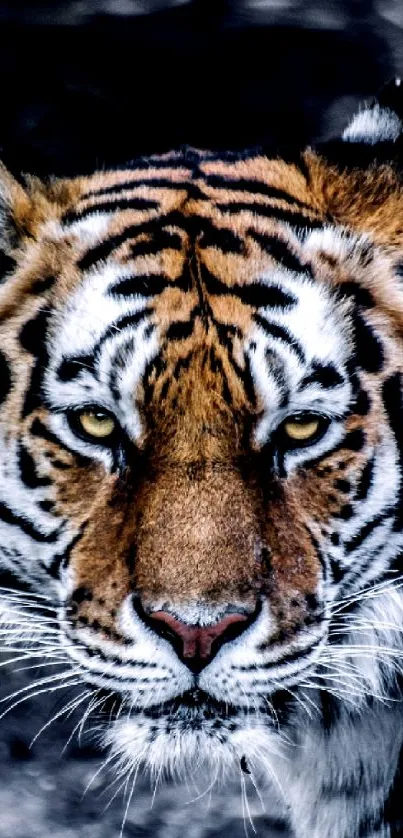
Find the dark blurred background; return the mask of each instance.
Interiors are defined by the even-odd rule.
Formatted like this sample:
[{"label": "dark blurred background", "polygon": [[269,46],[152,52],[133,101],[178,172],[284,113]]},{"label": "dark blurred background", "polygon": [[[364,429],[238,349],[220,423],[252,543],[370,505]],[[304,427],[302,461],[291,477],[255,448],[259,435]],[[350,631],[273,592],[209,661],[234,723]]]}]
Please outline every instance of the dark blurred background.
[{"label": "dark blurred background", "polygon": [[[371,98],[391,76],[403,74],[403,0],[157,0],[46,0],[42,2],[0,1],[0,57],[1,91],[0,156],[15,173],[22,171],[45,175],[83,173],[186,143],[214,149],[261,145],[276,151],[291,145],[303,145],[339,134],[361,100]],[[41,694],[18,705],[0,723],[0,838],[119,838],[124,807],[121,796],[103,811],[114,790],[106,791],[112,776],[105,771],[97,774],[101,758],[89,740],[68,739],[80,716],[56,720],[30,748],[35,733],[73,697],[63,692],[51,695]],[[148,781],[141,777],[127,819],[124,838],[245,838],[240,780],[189,804],[197,790],[164,786],[152,801]],[[267,794],[265,814],[249,782],[248,795],[257,833],[264,838],[290,838],[278,802]],[[23,663],[1,669],[0,716],[7,705],[4,698],[50,670],[17,671]],[[91,788],[83,798],[85,786],[96,775]]]},{"label": "dark blurred background", "polygon": [[390,76],[403,71],[403,0],[178,0],[45,0],[41,3],[11,0],[0,3],[0,69],[2,82],[0,143],[3,157],[10,167],[42,173],[71,174],[134,158],[140,154],[162,151],[184,143],[211,148],[236,148],[263,143],[276,148],[291,143],[303,144],[338,132],[359,101],[372,96]]}]

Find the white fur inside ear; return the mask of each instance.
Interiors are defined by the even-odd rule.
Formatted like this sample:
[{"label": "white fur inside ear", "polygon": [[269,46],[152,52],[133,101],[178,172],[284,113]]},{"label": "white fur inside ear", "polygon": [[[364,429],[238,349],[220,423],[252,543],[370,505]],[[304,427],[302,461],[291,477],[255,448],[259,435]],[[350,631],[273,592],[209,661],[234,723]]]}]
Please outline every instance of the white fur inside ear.
[{"label": "white fur inside ear", "polygon": [[384,141],[396,141],[403,129],[402,123],[396,113],[388,108],[381,108],[378,104],[368,109],[363,110],[357,114],[342,135],[343,140],[350,142],[364,142],[371,145]]}]

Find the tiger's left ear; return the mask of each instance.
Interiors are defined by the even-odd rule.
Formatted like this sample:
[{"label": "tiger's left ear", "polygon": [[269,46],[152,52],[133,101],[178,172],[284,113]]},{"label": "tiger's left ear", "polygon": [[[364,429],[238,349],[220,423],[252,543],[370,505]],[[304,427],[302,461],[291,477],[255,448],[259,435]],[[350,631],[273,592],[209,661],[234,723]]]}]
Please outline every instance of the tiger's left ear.
[{"label": "tiger's left ear", "polygon": [[[342,134],[342,140],[349,143],[367,144],[373,146],[380,144],[387,144],[396,143],[402,135],[403,131],[403,87],[401,78],[396,78],[383,88],[377,100],[366,106],[361,107],[348,126]],[[391,149],[385,149],[389,154]]]},{"label": "tiger's left ear", "polygon": [[402,185],[403,163],[403,82],[396,78],[384,88],[377,100],[368,105],[363,105],[339,138],[316,146],[314,150],[308,150],[305,158],[310,170],[312,191],[332,222],[347,228],[352,232],[370,234],[374,243],[399,249],[403,260],[403,194]]}]

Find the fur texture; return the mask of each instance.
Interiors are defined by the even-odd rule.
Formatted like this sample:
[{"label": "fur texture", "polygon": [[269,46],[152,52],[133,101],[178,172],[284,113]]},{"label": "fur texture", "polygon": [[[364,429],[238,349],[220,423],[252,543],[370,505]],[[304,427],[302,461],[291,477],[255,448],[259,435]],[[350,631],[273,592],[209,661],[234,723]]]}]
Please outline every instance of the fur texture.
[{"label": "fur texture", "polygon": [[[5,644],[33,657],[45,651],[61,672],[34,683],[38,692],[84,682],[85,718],[96,712],[118,777],[134,787],[139,766],[180,776],[208,767],[212,781],[241,766],[258,783],[269,776],[285,796],[297,838],[393,838],[403,815],[395,805],[402,740],[401,705],[402,626],[403,350],[401,119],[389,102],[364,108],[345,131],[343,140],[290,161],[269,159],[261,152],[221,155],[189,149],[136,162],[122,169],[43,184],[32,178],[23,186],[1,171],[3,276],[0,292],[0,550],[2,565],[31,588],[32,594],[2,593]],[[110,441],[91,438],[80,429],[79,412],[97,408],[116,422]],[[319,430],[305,443],[287,437],[288,422],[317,420]]]}]

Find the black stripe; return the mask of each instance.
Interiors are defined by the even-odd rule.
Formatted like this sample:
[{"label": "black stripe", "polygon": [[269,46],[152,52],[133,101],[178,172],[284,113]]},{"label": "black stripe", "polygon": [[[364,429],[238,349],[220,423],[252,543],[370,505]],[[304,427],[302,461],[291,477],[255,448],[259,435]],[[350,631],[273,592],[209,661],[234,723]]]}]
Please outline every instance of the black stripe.
[{"label": "black stripe", "polygon": [[60,534],[60,529],[55,530],[46,535],[37,530],[32,523],[25,518],[20,516],[15,513],[4,503],[0,501],[0,520],[9,525],[17,527],[30,537],[35,541],[41,543],[51,543],[55,542]]},{"label": "black stripe", "polygon": [[[124,191],[132,191],[137,189],[146,187],[155,188],[164,188],[172,190],[193,190],[194,185],[191,181],[171,180],[167,178],[159,177],[154,177],[150,178],[140,178],[116,183],[98,190],[90,191],[84,194],[80,197],[80,201],[92,199],[113,194],[118,194]],[[200,195],[204,198],[208,197],[200,192]]]},{"label": "black stripe", "polygon": [[389,421],[391,429],[394,435],[397,448],[398,458],[398,467],[400,478],[400,482],[398,494],[396,502],[398,512],[396,516],[395,528],[398,530],[403,526],[403,426],[403,404],[401,383],[403,379],[399,373],[395,373],[383,382],[382,392],[384,405]]},{"label": "black stripe", "polygon": [[362,472],[359,482],[358,481],[356,492],[354,498],[357,501],[362,501],[366,499],[371,488],[373,482],[374,470],[376,459],[376,455],[373,455],[369,461],[366,464]]},{"label": "black stripe", "polygon": [[210,364],[212,372],[217,373],[221,376],[222,388],[222,394],[224,401],[227,406],[232,404],[232,398],[230,389],[228,385],[227,377],[224,370],[223,364],[221,359],[218,355],[214,347],[212,345],[210,348]]},{"label": "black stripe", "polygon": [[[89,657],[98,659],[104,663],[114,664],[118,668],[122,666],[122,659],[116,655],[110,654],[98,648],[86,646],[85,651],[85,655]],[[131,668],[150,669],[148,668],[156,669],[157,663],[150,661],[138,661],[130,660],[129,664]],[[104,672],[104,669],[95,673],[105,679],[116,683],[116,676]],[[121,635],[115,634],[113,639],[119,640],[122,645],[130,643],[127,638]],[[129,684],[138,683],[138,679],[126,679],[122,684],[123,689],[125,684]],[[80,618],[81,625],[88,625],[91,629],[91,623],[87,623],[84,617]],[[73,639],[71,631],[67,636]]]},{"label": "black stripe", "polygon": [[76,544],[80,541],[89,522],[86,522],[81,525],[79,532],[73,538],[63,553],[55,555],[47,569],[47,570],[51,577],[57,579],[60,575],[60,567],[66,568],[68,565],[71,553]]},{"label": "black stripe", "polygon": [[93,348],[92,355],[93,361],[96,362],[102,347],[107,340],[112,337],[117,337],[124,329],[136,326],[153,312],[151,307],[146,307],[132,314],[123,315],[114,322],[109,325],[109,326]]},{"label": "black stripe", "polygon": [[[355,593],[358,586],[362,585],[362,579],[363,575],[370,565],[374,565],[378,558],[381,557],[385,550],[385,543],[383,543],[368,555],[366,554],[360,559],[358,567],[354,567],[346,568],[346,577],[341,586],[339,592],[339,596],[346,596],[351,592]],[[393,574],[398,573],[400,579],[401,565],[401,555],[398,557],[399,567],[395,567],[396,558],[390,557],[387,560],[387,565],[383,569],[379,569],[379,574],[376,579],[376,584],[381,584],[382,582],[391,581]],[[353,612],[360,609],[362,601],[357,600],[353,602],[347,602],[343,607],[343,612]]]},{"label": "black stripe", "polygon": [[185,356],[178,359],[173,370],[172,375],[172,379],[178,380],[182,371],[188,369],[193,356],[192,352],[190,352]]},{"label": "black stripe", "polygon": [[353,299],[357,306],[364,308],[372,308],[375,306],[375,302],[370,292],[365,288],[352,281],[341,284],[343,285],[339,286],[340,293],[344,296],[347,296]]},{"label": "black stripe", "polygon": [[10,392],[11,388],[11,370],[10,365],[3,352],[0,349],[0,404],[5,400]]},{"label": "black stripe", "polygon": [[164,224],[178,224],[178,213],[175,211],[162,217],[157,220],[153,219],[130,225],[120,233],[110,237],[98,244],[88,249],[86,253],[79,259],[77,264],[79,269],[83,271],[87,270],[92,267],[98,262],[106,259],[125,242],[143,234],[159,234]]},{"label": "black stripe", "polygon": [[323,228],[323,221],[319,219],[311,217],[300,212],[293,212],[290,210],[281,209],[278,207],[274,207],[256,202],[235,202],[221,203],[216,204],[217,209],[225,213],[236,214],[244,211],[251,212],[253,215],[272,218],[279,221],[285,222],[293,226],[308,228]]},{"label": "black stripe", "polygon": [[110,360],[109,386],[114,396],[118,402],[121,400],[122,396],[118,386],[118,380],[122,375],[122,371],[127,365],[127,360],[128,356],[134,353],[135,342],[134,335],[127,335],[123,341],[117,346],[113,356]]},{"label": "black stripe", "polygon": [[197,225],[202,232],[198,239],[198,244],[200,248],[205,248],[212,247],[220,250],[224,253],[233,253],[242,254],[245,248],[243,239],[231,230],[224,227],[218,227],[212,224],[209,219],[206,219],[201,216],[193,219],[199,223]]},{"label": "black stripe", "polygon": [[[330,557],[330,568],[333,581],[337,584],[342,580],[346,572],[342,565],[340,561],[333,557]],[[334,532],[333,536],[338,536],[338,534]],[[335,541],[331,539],[334,545]],[[339,544],[339,539],[336,543]]]},{"label": "black stripe", "polygon": [[[256,664],[249,664],[233,666],[231,668],[235,670],[244,672],[253,671],[257,672],[261,670],[268,670],[276,666],[287,664],[288,665],[298,661],[302,658],[306,658],[308,654],[322,643],[323,639],[321,636],[308,649],[300,650],[286,656],[280,660],[275,662],[270,662],[262,664],[256,667]],[[259,648],[264,649],[266,644],[264,642]],[[268,642],[267,645],[268,648],[272,643]],[[254,683],[260,683],[258,680]]]},{"label": "black stripe", "polygon": [[67,382],[73,380],[83,371],[89,370],[94,375],[96,375],[95,364],[98,356],[103,345],[109,338],[118,336],[126,327],[133,327],[139,323],[150,313],[151,309],[145,308],[132,314],[124,315],[119,318],[107,328],[105,332],[94,346],[91,354],[79,355],[62,361],[56,373],[60,380]]},{"label": "black stripe", "polygon": [[[383,807],[384,822],[390,826],[390,838],[400,838],[403,834],[403,818],[402,795],[403,771],[403,747],[401,747],[399,756],[396,767],[396,771],[391,789]],[[401,692],[397,699],[401,701]]]},{"label": "black stripe", "polygon": [[[246,354],[245,359],[245,366],[243,370],[238,368],[238,375],[241,380],[243,384],[246,395],[251,405],[254,407],[256,406],[256,394],[253,376],[252,373],[250,359]],[[231,354],[231,363],[235,363],[235,362]]]},{"label": "black stripe", "polygon": [[349,493],[351,490],[351,485],[350,481],[343,478],[337,478],[334,483],[334,487],[339,491],[343,493]]},{"label": "black stripe", "polygon": [[167,169],[186,168],[191,169],[185,155],[179,152],[175,152],[172,156],[163,156],[161,157],[155,156],[134,159],[132,169],[133,171],[140,170]]},{"label": "black stripe", "polygon": [[21,442],[18,451],[18,462],[21,480],[28,488],[33,489],[42,486],[46,486],[51,484],[51,480],[47,477],[40,477],[37,473],[35,461],[29,452]]},{"label": "black stripe", "polygon": [[74,457],[76,464],[81,467],[87,467],[90,465],[94,465],[92,458],[86,456],[73,451],[66,445],[37,417],[36,417],[32,423],[30,429],[31,433],[67,452]]},{"label": "black stripe", "polygon": [[63,360],[57,369],[56,374],[59,379],[64,382],[68,382],[74,379],[84,370],[90,368],[90,371],[93,372],[93,356],[91,355],[83,354],[72,358]]},{"label": "black stripe", "polygon": [[304,461],[303,468],[312,468],[318,464],[324,465],[327,459],[345,450],[359,451],[364,447],[365,441],[365,433],[360,429],[356,429],[347,433],[343,440],[335,448],[328,452]]},{"label": "black stripe", "polygon": [[244,285],[228,285],[221,281],[202,264],[202,278],[208,293],[215,295],[228,295],[237,297],[244,303],[255,308],[276,308],[287,309],[296,305],[298,300],[291,292],[285,291],[275,284],[270,285],[260,282],[245,283]]},{"label": "black stripe", "polygon": [[227,355],[227,359],[233,369],[235,374],[242,383],[247,397],[252,405],[256,405],[256,395],[254,387],[249,358],[246,355],[243,369],[235,359],[233,348],[233,337],[236,335],[241,336],[239,329],[231,324],[221,323],[212,317],[212,322],[216,330],[219,343],[225,348]]},{"label": "black stripe", "polygon": [[354,514],[354,509],[352,505],[348,503],[349,504],[344,504],[339,510],[338,512],[334,514],[334,517],[343,519],[344,520],[349,520]]},{"label": "black stripe", "polygon": [[307,272],[311,275],[311,270],[309,266],[302,264],[296,255],[287,243],[275,236],[259,233],[250,228],[246,232],[261,248],[265,252],[287,269],[294,272]]},{"label": "black stripe", "polygon": [[357,360],[362,369],[372,373],[377,373],[382,369],[383,365],[384,355],[382,346],[373,329],[360,314],[355,313],[353,317],[354,339]]},{"label": "black stripe", "polygon": [[52,275],[49,275],[35,280],[29,288],[29,293],[34,295],[43,293],[48,290],[52,288],[56,281],[56,277]]},{"label": "black stripe", "polygon": [[48,355],[46,343],[46,332],[50,313],[47,309],[39,312],[31,319],[26,322],[20,331],[19,338],[20,342],[24,349],[36,358],[34,365],[31,371],[30,382],[25,395],[22,412],[23,418],[42,405],[42,384],[44,372],[48,364]]},{"label": "black stripe", "polygon": [[[194,317],[197,316],[196,310],[193,310],[190,315],[190,319],[185,321],[177,321],[172,323],[166,331],[166,339],[169,341],[178,341],[186,339],[192,335],[194,328]],[[199,307],[197,307],[197,312],[199,312]]]},{"label": "black stripe", "polygon": [[312,211],[312,207],[285,191],[258,180],[241,178],[231,178],[221,175],[213,174],[205,176],[204,180],[208,186],[212,186],[216,188],[222,188],[232,190],[249,192],[253,195],[258,194],[264,195],[271,199],[280,200],[307,210]]},{"label": "black stripe", "polygon": [[[144,393],[144,400],[145,404],[149,404],[152,398],[154,392],[155,382],[162,373],[166,370],[167,364],[166,360],[162,358],[161,354],[160,354],[148,361],[143,374],[142,382]],[[155,379],[151,382],[152,376]]]},{"label": "black stripe", "polygon": [[17,262],[7,254],[0,248],[0,284],[6,281],[11,273],[15,270]]},{"label": "black stripe", "polygon": [[269,321],[257,313],[254,316],[255,323],[260,326],[267,335],[286,344],[297,356],[302,365],[306,362],[306,359],[304,351],[298,340],[290,334],[288,330],[284,327]]},{"label": "black stripe", "polygon": [[178,251],[182,250],[183,246],[182,238],[179,234],[163,229],[156,231],[155,236],[148,240],[141,240],[130,245],[130,255],[132,259],[141,256],[155,255],[166,249],[173,249]]},{"label": "black stripe", "polygon": [[353,407],[353,411],[359,415],[364,416],[368,414],[371,408],[371,403],[369,395],[364,389],[360,389],[356,395],[355,395],[352,407]]},{"label": "black stripe", "polygon": [[48,513],[52,513],[55,507],[55,502],[49,499],[45,499],[45,500],[39,502],[38,505],[42,510]]},{"label": "black stripe", "polygon": [[140,296],[147,297],[159,295],[169,286],[176,287],[180,287],[180,282],[170,282],[164,274],[151,274],[147,275],[134,275],[119,281],[109,288],[108,294],[116,297],[135,296]]},{"label": "black stripe", "polygon": [[104,212],[109,213],[115,213],[130,209],[141,211],[159,209],[159,202],[151,199],[147,199],[140,197],[130,197],[107,201],[94,204],[81,210],[72,210],[66,213],[62,218],[62,223],[69,224],[83,220],[96,214]]},{"label": "black stripe", "polygon": [[345,552],[348,554],[359,548],[362,544],[372,533],[375,529],[386,521],[394,512],[393,508],[388,507],[386,511],[384,510],[369,521],[348,541],[344,543]]},{"label": "black stripe", "polygon": [[38,357],[36,360],[31,373],[30,383],[26,392],[22,409],[22,418],[24,418],[42,405],[42,385],[45,366],[44,358]]},{"label": "black stripe", "polygon": [[20,331],[19,336],[19,341],[22,347],[28,352],[36,357],[43,357],[45,349],[45,343],[50,313],[48,310],[40,310],[34,317],[25,322]]},{"label": "black stripe", "polygon": [[332,389],[343,384],[344,380],[333,364],[329,363],[325,365],[314,361],[312,364],[312,372],[304,377],[300,382],[299,389],[303,389],[308,386],[314,383],[318,383],[326,389]]}]

